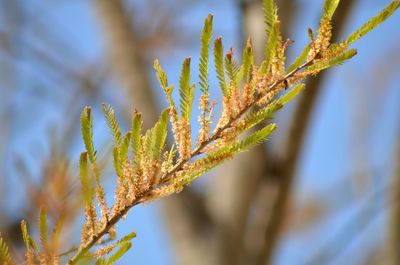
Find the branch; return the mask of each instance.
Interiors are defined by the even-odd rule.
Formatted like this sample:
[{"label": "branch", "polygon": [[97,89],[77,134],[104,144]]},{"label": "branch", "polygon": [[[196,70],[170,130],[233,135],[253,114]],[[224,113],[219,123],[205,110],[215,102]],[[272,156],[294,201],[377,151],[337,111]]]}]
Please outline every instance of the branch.
[{"label": "branch", "polygon": [[[127,205],[123,207],[121,211],[117,213],[108,220],[107,221],[102,229],[98,232],[86,243],[80,246],[76,254],[68,262],[69,265],[75,264],[78,260],[83,255],[92,247],[122,218],[123,218],[132,207],[141,203],[149,201],[153,199],[155,190],[172,184],[177,173],[184,168],[185,165],[192,159],[197,156],[202,154],[205,147],[206,147],[215,140],[219,138],[227,129],[231,128],[231,125],[239,119],[251,109],[265,94],[258,94],[252,104],[244,108],[235,116],[231,119],[223,126],[216,130],[216,132],[191,152],[190,156],[186,159],[179,160],[172,169],[160,177],[160,182],[133,200]],[[272,92],[280,89],[280,85],[287,82],[293,75],[305,68],[313,64],[313,59],[306,62],[294,70],[285,75],[284,77],[276,81],[268,87],[267,91]]]}]

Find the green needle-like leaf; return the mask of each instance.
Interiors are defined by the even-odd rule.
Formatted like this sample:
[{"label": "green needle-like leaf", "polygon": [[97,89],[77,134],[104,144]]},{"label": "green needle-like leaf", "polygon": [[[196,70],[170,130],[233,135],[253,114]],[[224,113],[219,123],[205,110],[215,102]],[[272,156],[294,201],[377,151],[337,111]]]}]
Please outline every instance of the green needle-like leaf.
[{"label": "green needle-like leaf", "polygon": [[47,248],[48,240],[48,230],[47,219],[47,215],[46,211],[44,207],[41,207],[39,215],[39,229],[40,241],[42,249],[44,250]]},{"label": "green needle-like leaf", "polygon": [[218,79],[220,88],[224,96],[225,94],[226,96],[227,88],[225,76],[225,71],[223,57],[223,48],[222,41],[221,37],[219,37],[215,40],[214,45],[214,61],[217,79]]},{"label": "green needle-like leaf", "polygon": [[115,113],[111,106],[103,103],[102,106],[102,110],[106,119],[108,125],[114,137],[116,144],[119,145],[121,144],[121,134],[119,125],[115,115]]},{"label": "green needle-like leaf", "polygon": [[269,37],[272,30],[273,26],[276,22],[278,19],[277,11],[277,7],[274,1],[275,0],[264,0],[263,2],[264,20],[265,26],[266,36]]},{"label": "green needle-like leaf", "polygon": [[323,17],[324,16],[328,16],[326,17],[332,18],[333,15],[340,1],[341,0],[325,0],[324,7]]},{"label": "green needle-like leaf", "polygon": [[190,85],[190,63],[191,59],[190,58],[186,58],[183,63],[182,68],[180,80],[180,87],[179,91],[180,95],[180,105],[182,117],[186,120],[189,121],[190,119],[192,108],[193,101],[194,97],[194,87]]},{"label": "green needle-like leaf", "polygon": [[168,120],[168,116],[169,110],[167,109],[162,112],[162,113],[159,120],[152,129],[148,130],[145,136],[145,151],[149,157],[155,160],[156,160],[160,159],[162,152],[163,152],[167,135]]},{"label": "green needle-like leaf", "polygon": [[315,64],[307,68],[307,71],[313,71],[315,70],[320,71],[334,66],[340,64],[344,63],[347,60],[351,58],[357,54],[357,53],[356,49],[351,49],[349,50],[344,52],[336,57],[335,57],[331,59],[322,61]]},{"label": "green needle-like leaf", "polygon": [[89,158],[92,163],[95,163],[96,159],[93,141],[93,123],[91,113],[91,108],[86,106],[83,111],[81,115],[81,130],[83,139]]},{"label": "green needle-like leaf", "polygon": [[3,238],[0,237],[0,264],[6,264],[6,262],[10,262],[11,260],[11,256],[10,256],[8,247],[4,241]]},{"label": "green needle-like leaf", "polygon": [[167,76],[165,72],[162,68],[160,64],[158,59],[155,59],[154,64],[153,66],[156,71],[156,74],[158,79],[161,86],[165,91],[166,88],[167,90],[168,84]]},{"label": "green needle-like leaf", "polygon": [[83,152],[80,156],[79,165],[80,177],[82,188],[82,193],[84,198],[87,205],[91,203],[92,201],[93,195],[93,191],[92,186],[90,180],[89,174],[88,157],[87,152]]},{"label": "green needle-like leaf", "polygon": [[132,151],[133,157],[136,166],[139,166],[141,162],[142,151],[141,133],[142,123],[141,114],[137,112],[133,115],[132,122],[131,137]]},{"label": "green needle-like leaf", "polygon": [[116,252],[111,255],[107,261],[106,265],[111,265],[113,264],[123,256],[132,246],[133,245],[129,242],[122,244],[122,245]]},{"label": "green needle-like leaf", "polygon": [[350,45],[365,35],[370,31],[383,22],[392,15],[394,11],[398,9],[400,6],[400,1],[396,1],[398,0],[392,2],[377,15],[371,19],[357,30],[351,34],[349,36],[345,42],[344,43],[348,46]]},{"label": "green needle-like leaf", "polygon": [[210,43],[212,35],[212,25],[213,17],[210,13],[205,20],[204,23],[203,29],[201,35],[201,45],[199,63],[199,76],[200,82],[199,80],[200,90],[204,93],[208,93],[209,87],[209,51]]},{"label": "green needle-like leaf", "polygon": [[243,74],[245,78],[246,83],[249,83],[250,81],[251,76],[252,66],[254,63],[254,57],[251,39],[249,38],[247,41],[245,49],[243,51],[243,63],[242,67],[243,71]]}]

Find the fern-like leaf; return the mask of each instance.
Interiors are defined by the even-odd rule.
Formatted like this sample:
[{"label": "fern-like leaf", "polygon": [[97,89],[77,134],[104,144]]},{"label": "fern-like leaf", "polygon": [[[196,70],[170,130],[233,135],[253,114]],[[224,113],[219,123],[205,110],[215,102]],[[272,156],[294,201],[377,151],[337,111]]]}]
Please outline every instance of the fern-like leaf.
[{"label": "fern-like leaf", "polygon": [[122,170],[121,163],[122,165],[120,154],[120,147],[116,146],[113,149],[113,163],[115,171],[115,174],[116,172],[117,176],[122,177]]},{"label": "fern-like leaf", "polygon": [[212,35],[212,25],[213,17],[210,13],[205,20],[201,35],[201,45],[199,63],[199,76],[200,82],[199,80],[200,90],[204,93],[208,93],[209,87],[209,51],[210,43]]},{"label": "fern-like leaf", "polygon": [[377,15],[371,19],[357,30],[348,36],[347,40],[344,43],[348,46],[350,45],[365,35],[370,31],[383,22],[392,15],[394,11],[398,9],[400,6],[400,1],[396,0],[392,2]]},{"label": "fern-like leaf", "polygon": [[267,40],[265,48],[265,59],[267,63],[267,67],[268,66],[272,57],[271,54],[274,49],[273,49],[276,45],[277,35],[278,37],[277,26],[278,18],[277,11],[277,7],[274,1],[275,0],[263,0],[264,17],[265,29]]},{"label": "fern-like leaf", "polygon": [[230,87],[237,87],[239,79],[241,79],[242,78],[238,77],[240,71],[240,67],[238,63],[236,61],[233,56],[233,52],[232,48],[231,48],[225,57],[225,61],[226,73],[228,77]]},{"label": "fern-like leaf", "polygon": [[131,132],[127,132],[124,137],[122,143],[121,141],[120,150],[121,168],[124,168],[127,160],[128,160],[129,144],[130,146],[131,138]]},{"label": "fern-like leaf", "polygon": [[326,16],[330,18],[331,19],[340,1],[341,0],[325,0],[324,7],[323,16]]},{"label": "fern-like leaf", "polygon": [[246,83],[249,83],[251,78],[251,74],[252,66],[254,63],[254,57],[252,43],[251,39],[249,38],[247,41],[245,49],[243,51],[243,63],[242,65],[243,73]]},{"label": "fern-like leaf", "polygon": [[333,58],[319,62],[318,62],[311,66],[307,68],[307,71],[320,71],[334,66],[340,64],[344,63],[347,59],[348,60],[357,54],[357,53],[356,49],[351,49],[347,51],[346,51],[339,55]]},{"label": "fern-like leaf", "polygon": [[158,79],[161,86],[164,90],[168,88],[168,81],[167,76],[165,72],[162,68],[160,64],[158,59],[155,59],[154,64],[153,66],[156,71],[156,74]]},{"label": "fern-like leaf", "polygon": [[166,73],[165,72],[162,68],[158,60],[159,59],[155,59],[154,64],[154,69],[156,70],[156,74],[160,84],[164,91],[171,106],[175,106],[174,102],[172,98],[172,94],[174,87],[173,85],[169,86],[168,87],[168,82]]},{"label": "fern-like leaf", "polygon": [[142,149],[141,136],[142,121],[140,113],[136,112],[133,117],[132,120],[131,139],[132,149],[132,153],[134,161],[136,166],[139,166],[141,162],[142,151],[140,150]]},{"label": "fern-like leaf", "polygon": [[224,96],[227,92],[227,88],[225,76],[225,70],[224,66],[223,51],[222,39],[223,38],[219,37],[214,41],[214,61],[217,79],[218,79],[220,88]]},{"label": "fern-like leaf", "polygon": [[39,215],[39,229],[40,241],[42,249],[44,250],[47,248],[48,242],[48,232],[47,217],[47,213],[44,207],[41,207]]},{"label": "fern-like leaf", "polygon": [[270,134],[277,128],[276,124],[272,123],[257,131],[253,133],[238,143],[233,145],[231,149],[231,151],[235,153],[247,151],[252,148],[261,143],[265,141]]},{"label": "fern-like leaf", "polygon": [[275,0],[264,0],[263,3],[264,20],[265,26],[265,30],[267,38],[269,38],[270,34],[275,23],[278,19],[277,12],[277,7],[274,1]]},{"label": "fern-like leaf", "polygon": [[182,117],[186,120],[189,121],[190,119],[192,108],[193,101],[194,97],[194,87],[190,85],[190,63],[191,59],[189,57],[184,60],[182,67],[181,75],[180,80],[180,87],[179,91],[180,95],[180,105]]},{"label": "fern-like leaf", "polygon": [[115,115],[115,112],[110,105],[106,105],[104,102],[102,105],[102,110],[106,119],[108,125],[114,137],[116,144],[119,145],[121,144],[121,134],[119,125]]},{"label": "fern-like leaf", "polygon": [[37,249],[36,243],[35,242],[31,237],[28,232],[26,220],[22,220],[21,223],[21,229],[23,237],[24,242],[26,246],[27,250],[30,250],[31,248],[36,251]]},{"label": "fern-like leaf", "polygon": [[94,148],[93,139],[93,122],[91,112],[91,108],[87,106],[86,106],[83,111],[81,115],[81,130],[83,139],[89,158],[92,163],[95,163],[96,159],[96,156]]},{"label": "fern-like leaf", "polygon": [[280,33],[279,31],[280,25],[279,21],[276,21],[273,25],[270,32],[267,44],[266,43],[265,54],[265,66],[264,71],[268,71],[270,69],[270,65],[272,60],[275,55],[276,51],[276,47],[278,43],[279,40],[280,42]]},{"label": "fern-like leaf", "polygon": [[144,149],[148,156],[154,160],[159,160],[163,151],[167,135],[168,120],[168,116],[169,110],[167,109],[162,112],[162,113],[159,120],[158,121],[152,129],[148,130],[145,136],[145,149]]},{"label": "fern-like leaf", "polygon": [[86,204],[90,204],[92,201],[93,196],[93,192],[90,180],[89,174],[88,157],[87,152],[83,152],[82,154],[81,152],[79,163],[80,179],[82,187],[82,193]]},{"label": "fern-like leaf", "polygon": [[138,235],[134,232],[131,232],[129,233],[120,239],[118,240],[117,245],[121,245],[121,244],[129,242]]},{"label": "fern-like leaf", "polygon": [[111,265],[113,264],[121,258],[132,246],[133,245],[129,242],[122,244],[121,247],[110,256],[106,263],[107,265]]},{"label": "fern-like leaf", "polygon": [[11,256],[10,256],[8,247],[4,241],[3,238],[0,237],[0,264],[7,264],[7,262],[11,262]]}]

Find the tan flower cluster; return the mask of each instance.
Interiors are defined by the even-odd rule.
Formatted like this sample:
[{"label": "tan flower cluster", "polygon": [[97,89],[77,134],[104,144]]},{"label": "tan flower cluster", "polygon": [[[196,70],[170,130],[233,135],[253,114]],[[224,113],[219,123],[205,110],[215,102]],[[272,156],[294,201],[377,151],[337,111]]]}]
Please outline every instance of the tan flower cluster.
[{"label": "tan flower cluster", "polygon": [[200,97],[199,107],[201,111],[201,113],[198,119],[200,126],[199,134],[196,142],[196,146],[200,146],[207,139],[208,139],[210,132],[211,120],[211,116],[213,105],[210,106],[210,102],[209,95],[207,92]]},{"label": "tan flower cluster", "polygon": [[326,16],[321,19],[320,26],[318,32],[317,38],[312,42],[310,50],[307,57],[308,60],[319,59],[317,58],[324,57],[325,53],[325,52],[328,48],[329,47],[332,35],[332,28],[331,21],[329,17]]}]

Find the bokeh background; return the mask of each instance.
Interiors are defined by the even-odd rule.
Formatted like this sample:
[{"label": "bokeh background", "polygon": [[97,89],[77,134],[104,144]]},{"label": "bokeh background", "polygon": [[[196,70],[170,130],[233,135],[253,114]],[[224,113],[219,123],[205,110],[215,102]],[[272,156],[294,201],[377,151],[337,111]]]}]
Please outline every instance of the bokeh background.
[{"label": "bokeh background", "polygon": [[[134,208],[118,226],[119,235],[135,230],[138,235],[130,252],[117,264],[286,264],[400,264],[400,60],[400,15],[398,11],[393,17],[355,44],[359,54],[349,62],[308,81],[308,87],[302,96],[280,112],[276,118],[279,129],[265,145],[240,156],[206,175],[182,193],[165,200]],[[123,129],[127,129],[133,109],[137,108],[144,113],[146,126],[150,125],[167,102],[155,78],[152,63],[155,58],[159,58],[172,83],[177,83],[181,63],[185,57],[192,56],[192,66],[198,65],[199,37],[203,21],[209,12],[214,15],[214,37],[222,36],[225,48],[233,47],[238,58],[248,35],[252,37],[258,62],[262,55],[264,36],[261,0],[170,0],[112,0],[0,0],[0,232],[13,247],[12,252],[18,256],[22,249],[19,222],[25,218],[34,232],[39,206],[45,205],[52,221],[65,218],[64,250],[79,242],[79,226],[82,222],[76,161],[84,147],[80,137],[79,115],[85,105],[93,106],[95,122],[95,144],[104,162],[103,179],[109,195],[107,199],[112,204],[115,178],[110,167],[109,152],[111,137],[101,113],[101,102],[110,103],[116,111]],[[284,36],[296,41],[289,49],[288,61],[292,61],[307,42],[307,27],[317,28],[323,4],[323,0],[278,0]],[[354,0],[341,3],[334,17],[334,36],[336,40],[342,39],[382,9],[389,1],[368,1]],[[221,99],[215,76],[211,70],[212,98]],[[192,80],[197,81],[198,71],[193,67]],[[194,123],[199,112],[195,109],[193,117]]]}]

